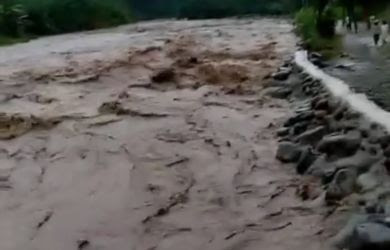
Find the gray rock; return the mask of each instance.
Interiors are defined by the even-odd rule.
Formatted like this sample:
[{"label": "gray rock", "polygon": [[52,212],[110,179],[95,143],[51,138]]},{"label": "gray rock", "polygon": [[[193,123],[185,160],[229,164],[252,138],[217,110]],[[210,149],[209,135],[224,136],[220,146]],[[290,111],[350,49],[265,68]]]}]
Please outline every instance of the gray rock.
[{"label": "gray rock", "polygon": [[385,214],[385,210],[383,205],[381,203],[374,200],[369,200],[365,202],[366,204],[364,206],[364,211],[368,214]]},{"label": "gray rock", "polygon": [[296,136],[302,134],[304,132],[305,132],[309,125],[309,122],[307,121],[304,121],[297,123],[293,126],[292,130],[292,134]]},{"label": "gray rock", "polygon": [[307,145],[316,145],[322,138],[325,134],[326,133],[326,129],[324,126],[320,126],[313,129],[307,131],[298,136],[297,139],[300,143]]},{"label": "gray rock", "polygon": [[311,61],[311,63],[320,68],[324,68],[330,66],[322,60],[318,58],[313,58],[309,61]]},{"label": "gray rock", "polygon": [[284,69],[280,71],[272,74],[272,77],[273,79],[283,81],[288,79],[291,73],[291,70],[287,69]]},{"label": "gray rock", "polygon": [[349,220],[341,231],[332,239],[333,245],[340,249],[358,250],[362,250],[381,249],[379,250],[389,249],[389,244],[388,246],[390,236],[389,227],[389,218],[382,214],[354,214]]},{"label": "gray rock", "polygon": [[[340,122],[340,127],[344,130],[342,131],[348,132],[359,128],[360,124],[360,121],[358,120],[345,120]],[[361,133],[360,134],[361,136]]]},{"label": "gray rock", "polygon": [[296,169],[298,174],[304,174],[313,163],[317,159],[318,155],[314,153],[312,149],[309,147],[305,149],[302,152],[297,164]]},{"label": "gray rock", "polygon": [[333,67],[338,69],[350,71],[355,71],[354,67],[353,69],[353,64],[339,64]]},{"label": "gray rock", "polygon": [[305,121],[309,121],[313,119],[314,117],[314,112],[312,111],[306,111],[308,112],[303,112],[299,113],[294,116],[289,118],[285,123],[284,126],[287,127],[292,126],[299,122]]},{"label": "gray rock", "polygon": [[[383,162],[380,160],[373,164],[368,172],[362,174],[358,177],[356,182],[357,186],[361,192],[368,193],[370,190],[370,197],[366,197],[368,198],[377,200],[379,196],[380,200],[390,200],[390,192],[385,187],[389,180],[389,177],[383,165]],[[383,187],[384,189],[380,188]]]},{"label": "gray rock", "polygon": [[351,120],[353,119],[357,119],[361,118],[361,113],[358,112],[350,109],[348,109],[345,113],[344,115],[345,119]]},{"label": "gray rock", "polygon": [[333,116],[336,121],[339,121],[344,118],[345,113],[347,110],[347,109],[344,105],[340,105],[333,113]]},{"label": "gray rock", "polygon": [[385,223],[365,222],[367,223],[362,223],[356,226],[353,233],[350,249],[353,250],[366,250],[370,249],[381,250],[386,250],[390,249],[390,229]]},{"label": "gray rock", "polygon": [[287,86],[287,85],[286,81],[281,81],[273,79],[267,84],[268,89],[269,88],[278,87],[283,87]]},{"label": "gray rock", "polygon": [[335,160],[331,163],[336,167],[336,169],[348,168],[346,169],[352,169],[357,172],[355,173],[361,174],[366,172],[370,170],[370,168],[381,158],[378,156],[373,156],[368,153],[370,152],[360,151],[355,154],[356,155]]},{"label": "gray rock", "polygon": [[339,249],[342,249],[349,248],[353,242],[354,238],[353,237],[356,226],[369,220],[370,216],[366,214],[353,214],[349,219],[345,225],[339,232],[332,240],[332,245],[333,245]]},{"label": "gray rock", "polygon": [[266,94],[274,98],[283,99],[284,99],[291,95],[292,91],[291,87],[285,86],[284,87],[274,88],[269,89],[267,93]]},{"label": "gray rock", "polygon": [[390,146],[389,146],[385,148],[383,152],[383,155],[388,158],[390,158]]},{"label": "gray rock", "polygon": [[386,147],[390,146],[390,135],[383,135],[379,137],[378,140],[378,141],[382,148],[386,148]]},{"label": "gray rock", "polygon": [[319,111],[315,111],[315,118],[319,120],[324,120],[328,114],[327,111],[323,110],[317,110]]},{"label": "gray rock", "polygon": [[283,137],[289,135],[290,129],[288,128],[282,127],[284,128],[279,129],[277,132],[277,136],[279,137]]},{"label": "gray rock", "polygon": [[323,59],[323,57],[321,53],[315,52],[311,52],[309,57],[312,58]]},{"label": "gray rock", "polygon": [[313,162],[306,172],[306,174],[321,178],[323,184],[326,184],[332,181],[335,171],[336,173],[336,168],[332,163],[327,161],[326,156],[327,155],[321,155]]},{"label": "gray rock", "polygon": [[362,138],[368,138],[370,135],[369,131],[365,129],[361,129],[360,131]]},{"label": "gray rock", "polygon": [[299,145],[289,142],[281,142],[279,145],[276,156],[277,159],[283,162],[288,163],[292,162],[296,162],[299,160],[302,150]]},{"label": "gray rock", "polygon": [[326,201],[330,201],[339,200],[353,193],[355,185],[356,175],[356,174],[353,170],[347,169],[341,169],[336,172],[336,173],[332,181],[329,185],[326,192]]},{"label": "gray rock", "polygon": [[356,152],[360,146],[361,142],[361,137],[360,133],[347,133],[349,134],[329,135],[323,138],[319,143],[317,148],[319,152],[325,153],[329,156],[336,156],[343,157],[350,156],[356,153]]},{"label": "gray rock", "polygon": [[[359,120],[342,120],[338,121],[333,117],[327,117],[328,119],[326,120],[330,131],[339,132],[341,131],[348,132],[359,128],[360,125]],[[361,134],[359,130],[359,135],[361,138]]]},{"label": "gray rock", "polygon": [[366,192],[374,189],[380,185],[381,184],[381,180],[380,180],[372,173],[364,173],[358,177],[356,181],[356,185],[361,192]]},{"label": "gray rock", "polygon": [[323,100],[319,100],[315,105],[314,109],[319,110],[328,110],[329,106],[329,103],[327,99],[321,99]]}]

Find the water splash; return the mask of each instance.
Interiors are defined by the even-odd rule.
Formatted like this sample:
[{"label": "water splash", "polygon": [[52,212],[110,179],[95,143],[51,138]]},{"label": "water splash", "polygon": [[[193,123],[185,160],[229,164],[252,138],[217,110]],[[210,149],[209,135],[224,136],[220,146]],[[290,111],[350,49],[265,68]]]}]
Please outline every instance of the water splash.
[{"label": "water splash", "polygon": [[297,51],[295,54],[295,60],[296,64],[300,67],[307,73],[314,78],[320,81],[329,91],[335,97],[340,99],[345,102],[354,110],[360,113],[368,119],[381,125],[390,133],[390,113],[384,110],[368,99],[366,95],[353,92],[345,82],[337,78],[331,76],[327,74],[323,71],[314,65],[308,60],[308,56],[307,51]]}]

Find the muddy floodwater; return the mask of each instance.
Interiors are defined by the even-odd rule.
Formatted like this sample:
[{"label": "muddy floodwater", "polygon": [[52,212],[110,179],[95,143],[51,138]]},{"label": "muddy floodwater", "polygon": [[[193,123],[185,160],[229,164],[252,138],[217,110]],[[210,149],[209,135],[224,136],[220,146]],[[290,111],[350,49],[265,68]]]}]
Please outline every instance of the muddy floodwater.
[{"label": "muddy floodwater", "polygon": [[301,182],[293,170],[275,160],[277,142],[275,131],[290,113],[289,104],[284,100],[276,100],[264,95],[262,91],[270,74],[294,53],[296,41],[289,21],[276,19],[225,19],[201,21],[165,21],[140,23],[111,29],[41,38],[28,43],[0,48],[0,250],[68,250],[77,249],[112,250],[207,250],[238,250],[267,249],[271,250],[328,249],[324,240],[332,235],[325,223],[325,214],[320,203],[302,201],[296,194]]}]

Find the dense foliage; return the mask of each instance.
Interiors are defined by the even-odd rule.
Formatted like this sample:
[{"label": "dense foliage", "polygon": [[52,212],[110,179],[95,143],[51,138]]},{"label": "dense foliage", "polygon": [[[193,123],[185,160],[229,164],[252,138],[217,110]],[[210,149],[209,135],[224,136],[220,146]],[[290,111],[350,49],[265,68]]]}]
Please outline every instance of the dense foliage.
[{"label": "dense foliage", "polygon": [[235,15],[256,14],[283,14],[290,13],[297,8],[301,0],[0,0],[0,38],[5,36],[10,37],[20,37],[53,34],[106,27],[115,25],[127,22],[135,18],[142,19],[165,18],[217,18]]},{"label": "dense foliage", "polygon": [[284,14],[291,13],[297,9],[301,2],[301,0],[142,0],[129,0],[134,10],[139,18],[173,17],[186,18],[212,18],[225,17],[235,15],[258,14]]},{"label": "dense foliage", "polygon": [[325,55],[331,57],[336,51],[334,50],[339,49],[339,42],[338,38],[334,36],[334,23],[335,17],[334,9],[328,9],[324,12],[322,17],[318,18],[318,13],[315,8],[311,7],[303,8],[295,15],[296,30],[303,40],[308,48],[312,50],[322,51]]},{"label": "dense foliage", "polygon": [[0,0],[0,34],[12,36],[28,34],[38,35],[59,33],[99,28],[123,23],[129,20],[130,16],[130,9],[124,1],[120,0],[27,0]]},{"label": "dense foliage", "polygon": [[304,36],[306,37],[308,33],[317,36],[332,37],[335,18],[334,11],[335,6],[342,7],[344,15],[350,16],[352,20],[367,18],[371,14],[383,10],[383,6],[387,4],[388,0],[266,0],[0,0],[0,40],[4,37],[11,38],[26,37],[40,35],[53,34],[106,27],[128,22],[135,19],[174,18],[219,18],[223,17],[256,14],[264,15],[285,14],[293,13],[302,8],[306,9],[297,15],[297,21],[300,26],[299,30],[306,30]]}]

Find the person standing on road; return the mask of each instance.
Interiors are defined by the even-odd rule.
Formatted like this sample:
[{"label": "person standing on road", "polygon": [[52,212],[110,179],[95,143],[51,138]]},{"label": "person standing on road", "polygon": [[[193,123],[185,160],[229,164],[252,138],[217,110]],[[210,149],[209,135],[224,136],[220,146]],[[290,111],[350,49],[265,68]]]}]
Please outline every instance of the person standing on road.
[{"label": "person standing on road", "polygon": [[382,45],[386,44],[387,42],[388,35],[389,31],[389,26],[387,22],[388,21],[383,20],[382,22],[381,29],[381,35]]},{"label": "person standing on road", "polygon": [[377,46],[378,45],[381,33],[381,28],[379,24],[379,22],[377,19],[374,23],[372,28],[373,32],[373,38],[375,46]]},{"label": "person standing on road", "polygon": [[369,18],[368,24],[369,22],[368,30],[371,30],[371,28],[374,23],[376,19],[377,18],[373,15],[372,14]]}]

